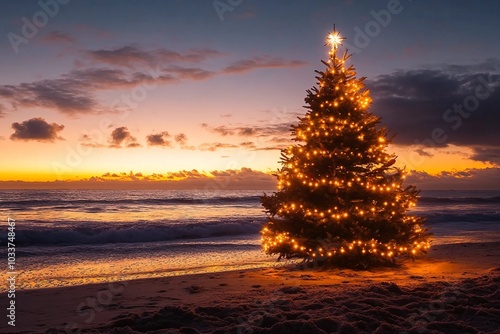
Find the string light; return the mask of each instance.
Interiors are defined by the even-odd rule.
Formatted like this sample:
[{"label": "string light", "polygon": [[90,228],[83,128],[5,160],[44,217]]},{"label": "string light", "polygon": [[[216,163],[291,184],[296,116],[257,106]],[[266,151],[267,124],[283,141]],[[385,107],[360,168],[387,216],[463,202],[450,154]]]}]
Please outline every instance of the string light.
[{"label": "string light", "polygon": [[[379,127],[379,119],[367,111],[372,101],[362,81],[355,78],[356,73],[353,67],[345,67],[349,55],[338,56],[337,52],[344,39],[335,29],[327,37],[327,44],[330,48],[326,71],[322,72],[317,86],[311,90],[306,98],[308,111],[295,128],[294,137],[300,144],[293,145],[284,150],[283,167],[278,174],[278,193],[263,197],[262,202],[270,219],[261,232],[262,245],[266,253],[289,257],[334,261],[341,258],[358,259],[369,257],[383,261],[391,261],[401,256],[416,256],[430,249],[429,233],[421,226],[424,221],[421,217],[407,214],[407,210],[416,206],[418,191],[413,187],[403,186],[404,172],[394,167],[395,156],[386,152],[388,143],[386,130]],[[356,238],[347,238],[346,235],[356,235]]]}]

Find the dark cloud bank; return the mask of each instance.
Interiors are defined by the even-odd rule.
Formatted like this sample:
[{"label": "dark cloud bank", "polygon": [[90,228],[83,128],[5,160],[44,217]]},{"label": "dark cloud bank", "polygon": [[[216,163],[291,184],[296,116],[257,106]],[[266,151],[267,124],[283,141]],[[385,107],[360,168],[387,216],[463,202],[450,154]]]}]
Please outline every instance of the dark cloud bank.
[{"label": "dark cloud bank", "polygon": [[429,147],[445,147],[450,144],[472,147],[476,153],[473,158],[482,161],[499,162],[500,133],[498,124],[500,123],[500,60],[491,59],[477,65],[444,65],[440,70],[435,68],[403,71],[397,71],[389,75],[383,75],[367,82],[374,100],[371,111],[383,118],[383,123],[396,135],[394,143],[404,145],[420,145],[424,148]]}]

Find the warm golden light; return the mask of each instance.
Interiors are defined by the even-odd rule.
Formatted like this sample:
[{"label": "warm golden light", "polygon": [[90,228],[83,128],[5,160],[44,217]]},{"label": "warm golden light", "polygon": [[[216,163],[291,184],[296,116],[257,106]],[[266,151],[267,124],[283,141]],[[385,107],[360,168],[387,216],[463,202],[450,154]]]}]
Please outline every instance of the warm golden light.
[{"label": "warm golden light", "polygon": [[346,38],[341,37],[340,33],[336,31],[334,31],[328,35],[327,40],[327,46],[328,44],[331,48],[331,50],[335,52],[337,50],[338,46],[342,45],[342,40]]},{"label": "warm golden light", "polygon": [[[362,82],[352,78],[356,71],[344,67],[346,56],[338,57],[336,50],[343,39],[335,29],[327,38],[327,43],[331,48],[327,71],[320,73],[324,76],[318,80],[318,88],[314,88],[318,93],[308,92],[309,111],[293,131],[296,141],[305,141],[305,145],[292,145],[282,155],[283,168],[278,176],[280,184],[279,192],[271,196],[264,196],[262,200],[269,220],[262,232],[263,238],[263,249],[269,254],[279,254],[279,258],[299,257],[308,260],[330,261],[334,263],[342,258],[347,258],[354,262],[368,258],[386,263],[392,263],[397,258],[407,256],[413,257],[423,254],[429,247],[429,236],[420,226],[421,218],[416,216],[405,216],[405,210],[416,205],[416,189],[412,186],[402,188],[404,173],[391,167],[395,162],[395,156],[386,152],[388,142],[385,131],[375,128],[373,124],[374,117],[367,110],[371,101],[368,91],[359,91],[364,88]],[[374,222],[394,227],[393,237],[388,239],[387,234],[369,230]],[[335,241],[331,238],[340,231],[358,230],[358,237],[353,240],[337,235]],[[366,172],[366,166],[372,164],[370,173]],[[318,199],[327,199],[318,207]],[[299,228],[302,223],[309,228]],[[392,240],[386,243],[380,239]]]}]

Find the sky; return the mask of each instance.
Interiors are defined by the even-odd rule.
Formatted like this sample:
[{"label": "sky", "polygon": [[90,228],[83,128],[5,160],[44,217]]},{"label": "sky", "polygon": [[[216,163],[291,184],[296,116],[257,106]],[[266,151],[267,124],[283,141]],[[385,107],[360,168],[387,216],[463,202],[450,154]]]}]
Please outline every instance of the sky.
[{"label": "sky", "polygon": [[303,107],[306,93],[316,82],[314,71],[325,68],[320,61],[328,56],[325,40],[333,25],[345,37],[344,46],[353,55],[350,61],[356,68],[358,77],[365,77],[373,99],[370,111],[379,116],[395,137],[388,150],[398,155],[397,164],[408,171],[408,180],[422,189],[500,189],[500,46],[498,42],[500,7],[499,1],[417,1],[413,0],[365,1],[264,1],[236,0],[192,1],[96,1],[40,0],[40,1],[0,1],[0,188],[143,188],[266,189],[275,185],[273,174],[279,167],[280,150],[290,144],[289,126],[307,111]]}]

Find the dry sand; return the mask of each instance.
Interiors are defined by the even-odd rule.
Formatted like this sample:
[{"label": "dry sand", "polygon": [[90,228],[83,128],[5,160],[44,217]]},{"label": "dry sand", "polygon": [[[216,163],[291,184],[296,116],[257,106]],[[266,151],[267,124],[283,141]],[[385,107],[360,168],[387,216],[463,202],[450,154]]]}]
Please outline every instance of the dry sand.
[{"label": "dry sand", "polygon": [[0,326],[0,332],[88,333],[331,333],[500,333],[500,242],[475,244],[456,244],[433,246],[427,257],[413,262],[405,262],[398,268],[387,268],[368,271],[299,269],[295,266],[138,280],[116,283],[21,291],[16,294],[16,328],[8,326],[5,319]]}]

